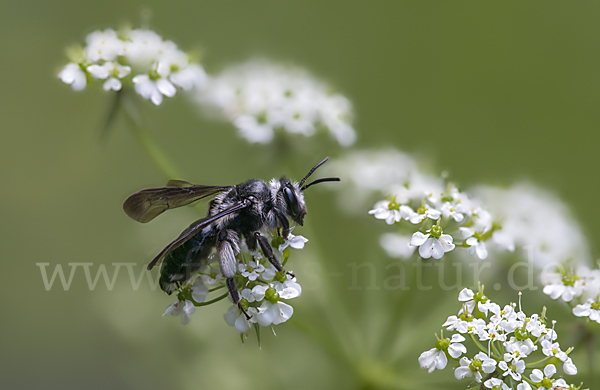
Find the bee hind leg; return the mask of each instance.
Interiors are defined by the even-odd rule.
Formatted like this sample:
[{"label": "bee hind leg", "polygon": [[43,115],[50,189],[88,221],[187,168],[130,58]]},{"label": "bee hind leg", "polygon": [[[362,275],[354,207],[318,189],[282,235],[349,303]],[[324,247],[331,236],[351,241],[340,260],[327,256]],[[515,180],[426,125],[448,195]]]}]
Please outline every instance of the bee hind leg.
[{"label": "bee hind leg", "polygon": [[230,230],[222,230],[217,235],[217,252],[219,256],[221,270],[226,279],[226,283],[231,297],[234,304],[238,306],[248,320],[251,318],[241,304],[239,295],[234,278],[236,271],[237,260],[235,258],[235,252],[240,250],[238,244],[239,238],[236,233]]}]

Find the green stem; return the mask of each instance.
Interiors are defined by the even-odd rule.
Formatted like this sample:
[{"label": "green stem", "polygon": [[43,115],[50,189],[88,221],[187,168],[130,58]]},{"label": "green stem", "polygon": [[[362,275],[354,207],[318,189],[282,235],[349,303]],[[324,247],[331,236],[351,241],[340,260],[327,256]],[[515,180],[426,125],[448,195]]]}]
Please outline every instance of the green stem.
[{"label": "green stem", "polygon": [[221,289],[226,287],[227,286],[223,284],[223,285],[218,286],[210,289],[207,291],[211,292]]},{"label": "green stem", "polygon": [[499,353],[494,342],[494,341],[491,342],[493,353],[494,351],[495,356],[498,360],[502,360],[503,356]]},{"label": "green stem", "polygon": [[147,131],[143,125],[136,106],[130,94],[123,90],[122,103],[127,117],[130,123],[130,128],[134,136],[146,154],[163,175],[168,179],[181,179],[182,176],[162,151],[157,143]]},{"label": "green stem", "polygon": [[193,304],[197,307],[206,306],[224,299],[224,298],[228,297],[229,293],[230,292],[227,292],[222,295],[214,299],[200,303],[197,302],[192,299]]},{"label": "green stem", "polygon": [[473,341],[482,352],[487,353],[488,351],[487,349],[483,347],[481,343],[475,339],[473,334],[471,333],[470,335]]},{"label": "green stem", "polygon": [[550,359],[552,357],[545,357],[545,358],[533,363],[530,363],[526,364],[526,367],[531,367],[539,365]]}]

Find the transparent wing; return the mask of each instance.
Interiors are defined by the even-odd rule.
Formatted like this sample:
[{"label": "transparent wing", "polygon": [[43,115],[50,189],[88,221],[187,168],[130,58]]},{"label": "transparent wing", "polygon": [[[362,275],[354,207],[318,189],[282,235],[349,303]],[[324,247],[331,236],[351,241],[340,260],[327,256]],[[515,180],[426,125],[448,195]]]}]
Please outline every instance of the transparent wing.
[{"label": "transparent wing", "polygon": [[141,191],[130,196],[123,204],[123,209],[128,216],[137,221],[143,223],[147,223],[155,218],[166,210],[184,206],[205,198],[217,195],[219,193],[229,190],[233,186],[214,186],[196,185],[183,181],[173,180],[169,182],[167,187],[150,188]]}]

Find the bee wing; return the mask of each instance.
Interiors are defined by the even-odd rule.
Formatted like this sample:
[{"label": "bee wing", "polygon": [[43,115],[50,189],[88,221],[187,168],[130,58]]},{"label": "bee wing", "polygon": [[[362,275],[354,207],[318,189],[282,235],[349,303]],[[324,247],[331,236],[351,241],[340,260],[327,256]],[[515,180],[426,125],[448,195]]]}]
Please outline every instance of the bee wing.
[{"label": "bee wing", "polygon": [[211,224],[222,218],[245,208],[251,205],[251,203],[248,199],[235,204],[231,207],[213,216],[197,221],[197,223],[190,226],[181,233],[178,238],[173,241],[162,250],[149,264],[147,268],[150,270],[164,258],[169,253],[183,244],[200,231]]},{"label": "bee wing", "polygon": [[124,202],[123,207],[126,214],[133,219],[142,223],[146,223],[150,221],[167,210],[188,205],[194,202],[217,194],[226,191],[233,186],[214,186],[196,185],[186,182],[177,180],[173,180],[169,182],[167,187],[150,188],[141,191],[132,195]]}]

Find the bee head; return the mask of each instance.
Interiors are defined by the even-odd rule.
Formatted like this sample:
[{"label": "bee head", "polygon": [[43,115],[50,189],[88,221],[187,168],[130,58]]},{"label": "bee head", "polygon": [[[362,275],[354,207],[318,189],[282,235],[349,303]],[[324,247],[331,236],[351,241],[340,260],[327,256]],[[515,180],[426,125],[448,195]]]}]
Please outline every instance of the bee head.
[{"label": "bee head", "polygon": [[288,216],[295,222],[302,226],[304,217],[307,213],[306,209],[306,205],[302,191],[298,183],[292,182],[283,177],[279,181],[279,188],[277,192],[277,198],[280,208],[285,209]]}]

